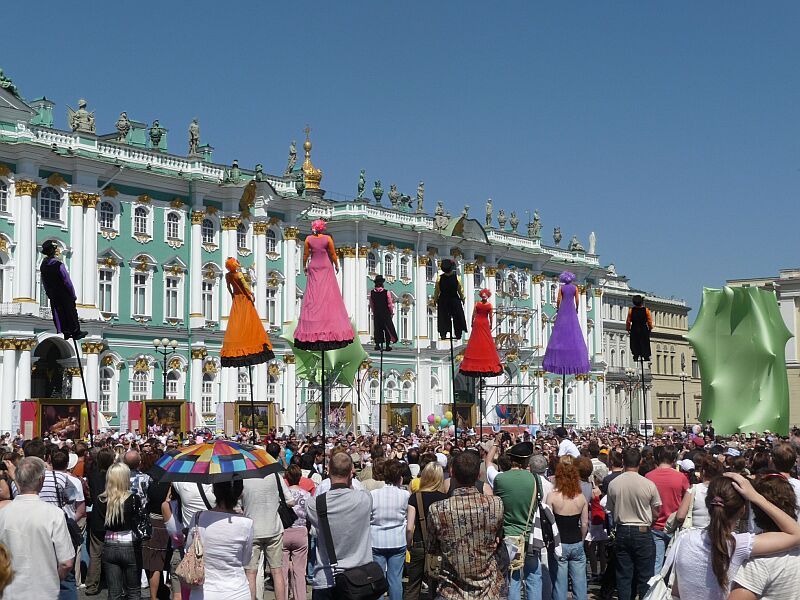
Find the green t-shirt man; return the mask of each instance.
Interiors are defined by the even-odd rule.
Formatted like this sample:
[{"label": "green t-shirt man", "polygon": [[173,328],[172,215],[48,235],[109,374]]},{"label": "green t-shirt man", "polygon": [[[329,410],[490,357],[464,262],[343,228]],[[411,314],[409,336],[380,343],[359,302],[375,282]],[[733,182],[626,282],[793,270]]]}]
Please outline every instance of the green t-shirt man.
[{"label": "green t-shirt man", "polygon": [[[521,535],[526,532],[530,533],[530,527],[525,528],[536,486],[534,476],[527,470],[519,468],[513,468],[508,471],[499,473],[494,480],[494,494],[502,499],[504,508],[504,536]],[[534,514],[531,510],[531,521]]]}]

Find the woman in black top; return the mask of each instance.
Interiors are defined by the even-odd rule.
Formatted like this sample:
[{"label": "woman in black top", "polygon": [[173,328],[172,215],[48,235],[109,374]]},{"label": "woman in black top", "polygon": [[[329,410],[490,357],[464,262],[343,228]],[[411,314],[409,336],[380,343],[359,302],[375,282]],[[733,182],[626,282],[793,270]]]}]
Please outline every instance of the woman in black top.
[{"label": "woman in black top", "polygon": [[107,469],[114,463],[115,457],[114,451],[110,448],[101,448],[89,463],[87,470],[87,481],[91,496],[87,499],[87,506],[93,507],[87,518],[89,562],[85,581],[87,595],[94,595],[99,593],[102,564],[102,553],[105,534],[105,524],[98,511],[99,497],[105,490]]},{"label": "woman in black top", "polygon": [[118,463],[111,466],[107,471],[105,491],[100,495],[98,503],[94,507],[105,526],[105,535],[102,560],[109,592],[109,598],[124,600],[131,600],[140,598],[141,572],[141,545],[135,534],[137,516],[142,509],[141,502],[138,496],[130,492],[130,469],[123,463]]},{"label": "woman in black top", "polygon": [[[408,567],[408,581],[405,589],[404,600],[419,600],[423,578],[431,591],[431,597],[435,597],[436,582],[431,580],[425,572],[426,540],[423,535],[423,520],[426,525],[430,507],[433,503],[446,499],[448,495],[443,492],[443,469],[437,462],[430,462],[420,472],[418,492],[411,492],[407,517],[407,546],[409,550],[410,560]],[[420,509],[420,500],[422,505]]]}]

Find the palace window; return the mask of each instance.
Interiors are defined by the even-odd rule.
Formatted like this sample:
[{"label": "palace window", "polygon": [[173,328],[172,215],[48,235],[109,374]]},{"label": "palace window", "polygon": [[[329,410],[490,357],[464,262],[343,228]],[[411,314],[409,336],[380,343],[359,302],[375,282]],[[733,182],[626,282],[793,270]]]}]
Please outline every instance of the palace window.
[{"label": "palace window", "polygon": [[377,263],[376,256],[374,252],[369,252],[367,256],[367,271],[370,273],[376,273],[377,269]]},{"label": "palace window", "polygon": [[278,325],[277,310],[277,304],[278,290],[275,288],[266,288],[266,316],[270,325]]},{"label": "palace window", "polygon": [[167,378],[166,399],[174,400],[178,398],[178,389],[180,378],[180,374],[175,369],[168,371]]},{"label": "palace window", "polygon": [[148,392],[148,374],[143,371],[136,371],[133,375],[131,387],[131,399],[134,401],[142,401],[147,400]]},{"label": "palace window", "polygon": [[237,389],[237,398],[239,403],[249,402],[249,381],[247,373],[242,371],[238,374]]},{"label": "palace window", "polygon": [[370,381],[369,388],[369,393],[372,403],[375,404],[379,403],[380,399],[379,397],[380,391],[380,384],[378,379],[374,379]]},{"label": "palace window", "polygon": [[114,274],[111,269],[99,269],[98,292],[98,296],[99,310],[103,313],[109,314],[113,312],[113,280]]},{"label": "palace window", "polygon": [[410,279],[409,268],[409,259],[406,255],[400,258],[400,279]]},{"label": "palace window", "polygon": [[479,267],[476,268],[473,274],[473,284],[476,289],[480,289],[483,283],[483,275]]},{"label": "palace window", "polygon": [[180,216],[175,212],[169,212],[167,216],[166,223],[167,238],[171,240],[178,240],[181,238],[180,233]]},{"label": "palace window", "polygon": [[436,270],[435,261],[430,258],[426,266],[426,278],[427,282],[435,282]]},{"label": "palace window", "polygon": [[411,312],[410,308],[405,308],[401,310],[400,321],[400,340],[410,340],[412,333],[411,316]]},{"label": "palace window", "polygon": [[214,282],[206,280],[202,282],[202,299],[203,315],[206,321],[214,321]]},{"label": "palace window", "polygon": [[148,228],[148,222],[149,210],[143,207],[136,207],[134,211],[134,227],[133,225],[134,235],[138,235],[145,236],[149,235]]},{"label": "palace window", "polygon": [[384,258],[384,277],[394,277],[394,256],[387,253]]},{"label": "palace window", "polygon": [[275,231],[271,229],[267,229],[266,234],[266,249],[267,253],[277,253],[277,237]]},{"label": "palace window", "polygon": [[437,325],[437,318],[436,313],[434,309],[429,307],[427,311],[428,331],[428,337],[432,342],[436,340],[438,336]]},{"label": "palace window", "polygon": [[405,381],[402,386],[401,391],[401,402],[413,402],[413,383],[410,381]]},{"label": "palace window", "polygon": [[175,319],[179,318],[179,287],[180,281],[178,277],[167,277],[165,284],[165,318],[170,319]]},{"label": "palace window", "polygon": [[242,250],[247,249],[248,245],[247,240],[247,227],[244,223],[240,223],[237,227],[236,240],[237,238],[237,249]]},{"label": "palace window", "polygon": [[397,383],[393,380],[395,379],[391,379],[386,382],[384,392],[385,399],[384,397],[385,402],[389,403],[396,402],[398,398],[397,399],[398,392]]},{"label": "palace window", "polygon": [[211,245],[215,243],[215,227],[213,221],[210,219],[203,219],[201,226],[201,231],[202,243]]},{"label": "palace window", "polygon": [[558,287],[555,283],[550,286],[550,296],[549,300],[551,305],[556,305],[557,301],[557,295]]},{"label": "palace window", "polygon": [[110,412],[111,408],[112,387],[114,376],[113,369],[105,367],[100,370],[100,403],[99,410],[102,412]]},{"label": "palace window", "polygon": [[101,229],[111,230],[114,229],[114,208],[111,202],[107,201],[102,201],[99,207],[98,214],[99,222]]},{"label": "palace window", "polygon": [[275,375],[268,374],[267,379],[267,402],[276,402],[278,397],[278,379]]},{"label": "palace window", "polygon": [[0,180],[0,212],[4,213],[8,212],[8,187],[6,182]]},{"label": "palace window", "polygon": [[53,187],[44,187],[40,194],[40,216],[42,220],[49,221],[61,221],[62,194]]},{"label": "palace window", "polygon": [[213,387],[214,379],[213,375],[207,373],[203,375],[201,394],[201,410],[203,414],[212,413],[213,395]]},{"label": "palace window", "polygon": [[144,316],[148,315],[148,304],[147,299],[148,293],[148,274],[136,272],[133,277],[133,316]]}]

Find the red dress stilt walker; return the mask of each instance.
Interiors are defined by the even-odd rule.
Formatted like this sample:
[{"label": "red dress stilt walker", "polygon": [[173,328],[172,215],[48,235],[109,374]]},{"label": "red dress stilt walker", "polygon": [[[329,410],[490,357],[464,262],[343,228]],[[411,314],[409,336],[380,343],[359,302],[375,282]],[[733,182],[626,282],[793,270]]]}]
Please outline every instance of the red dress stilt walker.
[{"label": "red dress stilt walker", "polygon": [[491,331],[491,323],[493,311],[493,305],[487,301],[490,291],[485,289],[480,292],[481,300],[475,304],[472,323],[472,330],[459,371],[469,377],[494,377],[500,375],[503,370]]}]

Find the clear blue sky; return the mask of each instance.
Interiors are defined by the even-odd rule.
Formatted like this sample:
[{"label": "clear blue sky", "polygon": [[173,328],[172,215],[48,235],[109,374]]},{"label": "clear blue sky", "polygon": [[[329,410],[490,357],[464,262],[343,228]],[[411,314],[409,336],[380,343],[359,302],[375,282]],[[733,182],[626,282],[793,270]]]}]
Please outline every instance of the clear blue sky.
[{"label": "clear blue sky", "polygon": [[413,196],[418,180],[425,180],[428,207],[440,199],[455,213],[466,203],[481,218],[487,197],[508,211],[540,210],[547,240],[559,224],[567,241],[575,233],[584,243],[594,229],[603,263],[613,262],[638,287],[687,299],[697,313],[702,286],[720,286],[726,278],[777,274],[777,269],[800,265],[798,190],[800,182],[800,4],[793,2],[556,2],[163,2],[113,3],[91,0],[66,10],[61,2],[16,2],[4,8],[3,20],[10,25],[0,45],[0,64],[29,98],[45,94],[57,103],[57,126],[65,127],[65,105],[86,96],[103,132],[110,132],[121,110],[146,123],[156,118],[170,130],[170,150],[186,153],[186,129],[192,117],[200,118],[202,141],[216,146],[215,161],[239,160],[246,168],[262,161],[269,172],[282,172],[290,139],[301,140],[305,123],[311,123],[315,164],[325,171],[323,187],[333,192],[354,194],[359,170],[366,168],[369,190],[377,177]]}]

